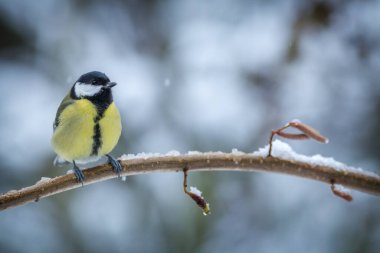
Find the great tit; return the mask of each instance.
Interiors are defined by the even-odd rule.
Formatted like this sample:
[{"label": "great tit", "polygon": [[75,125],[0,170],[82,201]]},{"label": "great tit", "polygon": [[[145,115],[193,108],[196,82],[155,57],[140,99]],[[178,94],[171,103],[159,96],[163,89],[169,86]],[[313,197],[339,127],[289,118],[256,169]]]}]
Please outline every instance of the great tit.
[{"label": "great tit", "polygon": [[114,170],[119,176],[122,169],[120,163],[108,154],[113,150],[117,143],[121,134],[122,126],[119,112],[114,102],[111,89],[117,84],[111,81],[105,74],[97,71],[92,71],[81,76],[74,84],[69,92],[62,101],[57,111],[53,127],[52,145],[57,157],[54,162],[65,161],[73,164],[73,170],[78,181],[83,184],[85,178],[83,173],[79,168],[77,164],[87,163],[96,161],[103,157],[107,157]]}]

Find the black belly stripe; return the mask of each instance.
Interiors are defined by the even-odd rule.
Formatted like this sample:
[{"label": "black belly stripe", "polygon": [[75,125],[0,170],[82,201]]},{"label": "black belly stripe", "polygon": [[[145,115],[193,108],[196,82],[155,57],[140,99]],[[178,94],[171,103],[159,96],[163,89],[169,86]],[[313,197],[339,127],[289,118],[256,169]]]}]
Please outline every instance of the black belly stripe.
[{"label": "black belly stripe", "polygon": [[99,115],[94,119],[94,129],[93,142],[92,151],[91,155],[93,156],[97,156],[100,149],[102,145],[101,134],[99,122],[101,118]]},{"label": "black belly stripe", "polygon": [[94,129],[93,142],[92,151],[91,155],[96,156],[97,156],[102,146],[102,139],[100,126],[99,122],[103,117],[105,112],[108,108],[110,104],[112,104],[113,100],[112,96],[111,89],[104,89],[103,91],[98,94],[94,96],[90,97],[84,97],[87,99],[92,102],[94,106],[95,106],[97,111],[97,115],[94,119]]}]

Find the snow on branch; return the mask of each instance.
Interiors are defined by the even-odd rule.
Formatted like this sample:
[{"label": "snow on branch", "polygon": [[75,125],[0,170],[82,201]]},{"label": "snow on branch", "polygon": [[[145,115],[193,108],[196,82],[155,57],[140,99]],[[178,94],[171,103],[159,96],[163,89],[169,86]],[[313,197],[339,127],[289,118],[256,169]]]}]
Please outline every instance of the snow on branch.
[{"label": "snow on branch", "polygon": [[[174,150],[164,155],[158,154],[150,154],[124,155],[119,159],[123,168],[121,175],[126,176],[156,172],[174,172],[217,171],[240,171],[249,172],[258,171],[282,173],[324,182],[331,185],[334,194],[348,200],[344,191],[339,189],[335,184],[380,196],[380,177],[374,173],[350,167],[333,159],[317,155],[310,157],[295,153],[288,144],[277,140],[272,143],[271,156],[268,156],[269,145],[253,153],[244,153],[235,149],[230,153],[214,152],[202,153],[194,151],[182,154]],[[2,210],[35,201],[62,192],[81,187],[81,184],[77,182],[73,173],[49,179],[44,177],[34,185],[18,190],[12,190],[0,196],[0,210]],[[84,186],[117,177],[110,165],[106,164],[94,168],[82,170],[86,178]]]}]

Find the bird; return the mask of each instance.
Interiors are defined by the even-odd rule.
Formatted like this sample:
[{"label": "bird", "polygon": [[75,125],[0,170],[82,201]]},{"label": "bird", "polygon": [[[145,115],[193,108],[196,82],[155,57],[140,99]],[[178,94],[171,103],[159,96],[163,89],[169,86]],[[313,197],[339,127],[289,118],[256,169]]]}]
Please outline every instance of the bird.
[{"label": "bird", "polygon": [[99,71],[91,71],[80,76],[63,99],[58,108],[53,125],[53,133],[51,141],[52,146],[57,156],[54,161],[55,165],[63,162],[73,164],[73,170],[77,181],[83,185],[85,177],[78,164],[84,164],[98,161],[102,158],[106,158],[120,178],[122,168],[118,160],[117,160],[109,154],[117,144],[121,134],[122,129],[120,113],[113,100],[112,89],[117,84],[111,81],[105,74]]}]

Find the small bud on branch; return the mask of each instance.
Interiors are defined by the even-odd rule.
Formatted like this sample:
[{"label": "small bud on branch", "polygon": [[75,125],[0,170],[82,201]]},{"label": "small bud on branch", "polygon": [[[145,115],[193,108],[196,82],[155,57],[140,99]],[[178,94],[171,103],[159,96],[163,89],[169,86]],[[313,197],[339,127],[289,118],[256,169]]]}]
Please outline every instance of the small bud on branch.
[{"label": "small bud on branch", "polygon": [[[293,120],[289,122],[284,126],[276,130],[272,130],[271,133],[269,141],[269,148],[268,157],[272,157],[272,145],[274,136],[276,135],[280,136],[284,138],[296,140],[303,140],[311,138],[319,142],[324,143],[328,143],[328,139],[319,133],[317,130],[306,124],[305,124],[298,120]],[[290,128],[290,127],[294,128],[302,132],[303,133],[297,134],[296,134],[284,132],[285,129]]]},{"label": "small bud on branch", "polygon": [[341,185],[336,185],[334,181],[335,180],[332,180],[331,185],[331,189],[333,193],[333,194],[349,202],[351,202],[353,199],[352,195],[351,195],[347,189],[346,189]]},{"label": "small bud on branch", "polygon": [[289,126],[295,128],[299,130],[311,138],[319,142],[324,143],[328,143],[328,139],[322,135],[315,129],[303,123],[298,120],[294,120],[290,122],[289,121]]},{"label": "small bud on branch", "polygon": [[275,133],[279,136],[284,137],[282,138],[297,140],[302,140],[309,139],[309,136],[305,134],[296,134],[281,132],[280,132]]},{"label": "small bud on branch", "polygon": [[198,206],[203,210],[203,214],[206,215],[210,214],[210,212],[209,203],[201,196],[202,192],[201,192],[195,187],[190,187],[190,191],[187,190],[187,178],[188,174],[187,173],[188,169],[186,166],[183,170],[184,176],[183,187],[185,194],[186,194],[195,201]]}]

